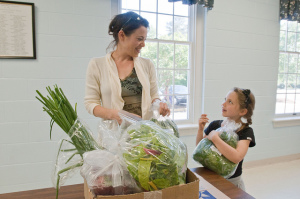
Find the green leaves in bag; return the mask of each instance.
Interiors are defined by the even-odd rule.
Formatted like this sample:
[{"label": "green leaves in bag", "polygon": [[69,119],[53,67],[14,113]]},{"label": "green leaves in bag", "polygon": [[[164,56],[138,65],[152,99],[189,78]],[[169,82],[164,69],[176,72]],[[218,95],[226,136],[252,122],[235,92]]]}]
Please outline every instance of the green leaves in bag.
[{"label": "green leaves in bag", "polygon": [[[233,175],[236,169],[238,164],[236,164],[230,161],[224,156],[223,156],[215,146],[212,141],[211,141],[207,138],[203,138],[196,147],[193,153],[193,159],[197,162],[201,164],[205,167],[211,170],[224,177],[224,178],[228,178]],[[220,127],[222,128],[217,129],[220,133],[219,135],[221,139],[229,145],[234,148],[236,148],[238,140],[238,137],[234,130],[230,128],[226,128]]]},{"label": "green leaves in bag", "polygon": [[166,118],[158,119],[152,118],[151,121],[152,121],[162,128],[162,129],[166,129],[170,131],[172,133],[177,137],[179,138],[179,131],[177,126],[174,121],[170,120],[172,119]]},{"label": "green leaves in bag", "polygon": [[187,152],[185,144],[173,135],[166,132],[154,123],[150,121],[142,121],[131,125],[127,130],[131,140],[127,141],[129,145],[127,149],[123,154],[124,159],[128,166],[127,167],[130,173],[141,187],[146,191],[151,191],[158,190],[172,186],[185,183],[185,178],[187,166]]}]

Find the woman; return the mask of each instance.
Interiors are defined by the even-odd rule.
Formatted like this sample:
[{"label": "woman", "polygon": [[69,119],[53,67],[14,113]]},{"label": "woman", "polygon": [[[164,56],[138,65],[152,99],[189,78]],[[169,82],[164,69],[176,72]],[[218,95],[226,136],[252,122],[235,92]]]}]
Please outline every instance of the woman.
[{"label": "woman", "polygon": [[149,25],[148,21],[132,11],[127,13],[116,15],[111,22],[109,26],[109,33],[114,38],[113,42],[115,50],[109,53],[105,57],[95,58],[91,59],[87,70],[86,79],[85,107],[90,114],[104,119],[117,120],[120,124],[122,120],[118,114],[119,110],[124,110],[134,114],[138,115],[144,119],[149,119],[153,116],[151,107],[153,103],[159,104],[159,113],[164,116],[170,114],[167,104],[159,101],[158,89],[154,64],[148,59],[137,56],[145,45],[145,41],[147,36],[147,29]]}]

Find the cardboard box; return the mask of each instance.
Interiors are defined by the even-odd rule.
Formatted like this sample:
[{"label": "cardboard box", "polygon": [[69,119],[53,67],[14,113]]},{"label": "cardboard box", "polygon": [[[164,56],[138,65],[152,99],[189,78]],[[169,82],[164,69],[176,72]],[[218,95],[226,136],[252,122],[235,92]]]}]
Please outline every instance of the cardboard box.
[{"label": "cardboard box", "polygon": [[157,191],[145,192],[133,194],[123,195],[105,196],[101,195],[95,196],[93,194],[89,189],[86,182],[84,184],[84,191],[85,199],[187,199],[185,198],[192,199],[198,199],[199,197],[199,180],[195,175],[195,174],[188,169],[186,178],[187,184],[174,186],[164,189]]}]

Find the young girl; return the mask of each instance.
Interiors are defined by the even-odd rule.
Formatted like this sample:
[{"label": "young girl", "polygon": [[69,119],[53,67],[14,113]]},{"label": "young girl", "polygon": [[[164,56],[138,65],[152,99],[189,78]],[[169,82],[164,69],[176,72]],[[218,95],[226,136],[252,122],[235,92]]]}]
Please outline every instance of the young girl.
[{"label": "young girl", "polygon": [[[241,89],[236,87],[229,91],[222,106],[222,116],[234,121],[242,124],[240,128],[236,131],[239,139],[236,149],[230,146],[223,141],[219,136],[218,132],[215,130],[222,126],[223,120],[216,120],[210,123],[208,127],[204,130],[205,125],[209,120],[206,114],[202,114],[199,120],[199,126],[198,133],[196,139],[196,145],[205,137],[212,141],[221,154],[225,156],[229,160],[234,163],[239,164],[235,172],[228,180],[243,190],[245,190],[245,186],[241,177],[242,171],[242,166],[243,160],[247,152],[249,147],[255,146],[255,139],[253,129],[248,126],[252,124],[252,117],[255,104],[255,98],[252,92],[248,89]],[[206,134],[203,136],[204,132]]]}]

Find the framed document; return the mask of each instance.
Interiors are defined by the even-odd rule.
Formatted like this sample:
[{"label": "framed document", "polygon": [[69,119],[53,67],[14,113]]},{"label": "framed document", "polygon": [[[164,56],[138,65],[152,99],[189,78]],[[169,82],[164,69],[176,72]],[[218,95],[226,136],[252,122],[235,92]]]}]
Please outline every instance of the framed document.
[{"label": "framed document", "polygon": [[35,3],[31,3],[8,1],[0,1],[0,58],[11,59],[36,59],[36,53],[35,30],[34,4]]}]

